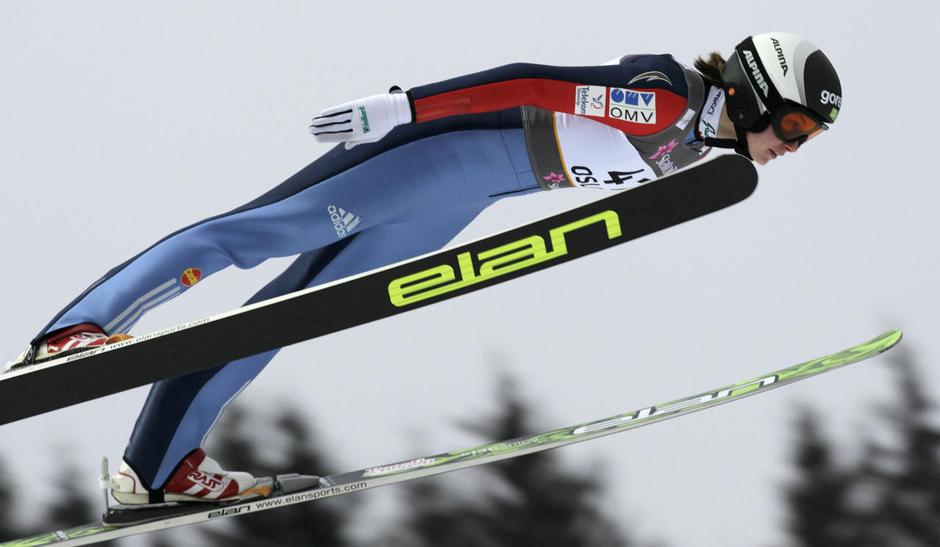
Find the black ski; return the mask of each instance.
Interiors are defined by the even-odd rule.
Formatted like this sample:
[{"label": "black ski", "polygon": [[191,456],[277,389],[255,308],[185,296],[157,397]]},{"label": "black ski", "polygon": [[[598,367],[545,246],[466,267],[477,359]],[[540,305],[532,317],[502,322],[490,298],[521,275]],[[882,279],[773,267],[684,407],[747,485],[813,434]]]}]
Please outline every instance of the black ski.
[{"label": "black ski", "polygon": [[732,154],[586,205],[468,243],[318,287],[297,292],[101,348],[0,375],[0,425],[169,378],[207,369],[230,361],[307,340],[425,306],[562,263],[690,220],[741,202],[755,190],[758,176],[750,161]]}]

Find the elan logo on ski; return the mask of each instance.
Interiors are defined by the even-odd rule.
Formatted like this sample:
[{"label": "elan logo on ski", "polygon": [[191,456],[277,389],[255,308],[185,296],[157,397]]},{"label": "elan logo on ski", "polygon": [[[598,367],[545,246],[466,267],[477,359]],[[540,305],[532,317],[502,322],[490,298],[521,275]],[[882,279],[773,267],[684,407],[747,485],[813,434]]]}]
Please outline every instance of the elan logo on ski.
[{"label": "elan logo on ski", "polygon": [[391,303],[401,307],[473,285],[494,278],[568,255],[567,237],[569,233],[594,224],[603,224],[608,239],[612,240],[621,236],[622,232],[618,214],[610,209],[582,219],[551,229],[548,236],[549,244],[540,235],[532,235],[476,254],[477,266],[470,251],[457,254],[459,276],[452,266],[444,264],[396,279],[389,284],[388,290]]}]

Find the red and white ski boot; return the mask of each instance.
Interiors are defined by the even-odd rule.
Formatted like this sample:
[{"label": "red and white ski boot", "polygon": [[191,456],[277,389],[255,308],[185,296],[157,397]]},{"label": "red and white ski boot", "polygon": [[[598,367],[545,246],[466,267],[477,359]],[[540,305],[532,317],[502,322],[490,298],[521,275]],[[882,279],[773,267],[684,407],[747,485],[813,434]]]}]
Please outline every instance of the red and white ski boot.
[{"label": "red and white ski boot", "polygon": [[23,353],[17,360],[7,364],[6,370],[14,370],[18,368],[51,360],[98,347],[130,339],[130,335],[124,334],[107,335],[98,325],[90,323],[82,323],[56,332],[44,339],[36,348],[31,359],[27,362],[27,352]]},{"label": "red and white ski boot", "polygon": [[126,462],[122,462],[117,474],[111,477],[111,494],[119,503],[127,505],[136,505],[160,502],[221,502],[269,495],[272,487],[268,484],[261,484],[250,473],[226,471],[215,461],[207,456],[204,449],[200,448],[190,453],[181,463],[166,485],[161,495],[155,496],[142,485],[137,475]]}]

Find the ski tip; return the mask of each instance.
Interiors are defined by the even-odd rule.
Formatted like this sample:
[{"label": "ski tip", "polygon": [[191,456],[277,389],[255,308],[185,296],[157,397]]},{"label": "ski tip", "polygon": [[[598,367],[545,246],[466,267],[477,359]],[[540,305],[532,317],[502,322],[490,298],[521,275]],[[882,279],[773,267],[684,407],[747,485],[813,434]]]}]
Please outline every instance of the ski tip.
[{"label": "ski tip", "polygon": [[751,179],[756,183],[759,178],[757,169],[752,161],[744,157],[737,154],[723,154],[714,159],[708,161],[719,163],[724,163],[723,169],[729,170],[738,169],[742,173],[746,173],[749,180]]},{"label": "ski tip", "polygon": [[875,339],[883,341],[884,345],[883,352],[893,347],[899,343],[903,337],[903,330],[895,328],[885,332]]},{"label": "ski tip", "polygon": [[719,170],[721,178],[726,181],[730,179],[738,181],[738,190],[742,194],[737,198],[736,202],[740,202],[749,197],[756,191],[759,180],[759,176],[756,168],[752,162],[742,156],[735,154],[726,154],[709,161],[720,169]]},{"label": "ski tip", "polygon": [[891,329],[865,342],[864,341],[851,349],[863,353],[868,357],[872,357],[885,352],[896,346],[901,340],[903,336],[903,332],[899,329]]}]

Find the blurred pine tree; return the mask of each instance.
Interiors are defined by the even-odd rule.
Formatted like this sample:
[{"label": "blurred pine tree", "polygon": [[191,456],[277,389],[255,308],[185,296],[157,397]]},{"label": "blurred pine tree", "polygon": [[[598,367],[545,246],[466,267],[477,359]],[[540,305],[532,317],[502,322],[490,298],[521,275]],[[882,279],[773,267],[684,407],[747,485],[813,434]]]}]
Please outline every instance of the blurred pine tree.
[{"label": "blurred pine tree", "polygon": [[853,477],[838,468],[832,457],[832,450],[820,430],[819,417],[806,407],[799,417],[796,426],[799,439],[793,461],[797,468],[798,478],[794,483],[786,487],[786,495],[790,509],[789,532],[797,545],[808,547],[854,547],[855,532],[846,525],[853,519],[847,512],[847,496]]},{"label": "blurred pine tree", "polygon": [[799,475],[795,483],[788,487],[788,502],[791,516],[789,530],[793,546],[860,547],[935,547],[940,545],[940,432],[934,412],[936,406],[919,375],[917,364],[907,344],[886,355],[891,370],[897,375],[899,397],[890,404],[877,407],[876,414],[887,426],[890,436],[863,439],[862,456],[858,462],[836,465],[830,455],[833,450],[818,433],[818,418],[805,413],[799,424],[801,439],[795,458]]},{"label": "blurred pine tree", "polygon": [[17,506],[15,495],[15,488],[10,480],[5,468],[6,467],[0,466],[0,541],[7,540],[19,537],[25,537],[30,535],[27,531],[22,529],[14,520],[14,515],[18,514],[16,510]]},{"label": "blurred pine tree", "polygon": [[[477,482],[469,494],[459,486],[444,486],[445,479],[425,479],[402,486],[405,500],[402,504],[408,511],[397,530],[376,544],[394,547],[527,547],[624,547],[637,544],[624,538],[616,521],[602,512],[603,483],[598,472],[584,473],[565,469],[555,453],[545,452],[512,459],[461,472],[464,478]],[[472,432],[487,440],[508,439],[532,433],[534,429],[531,409],[521,400],[519,388],[513,380],[503,377],[498,384],[499,409],[495,416],[461,424],[462,429]],[[448,485],[458,485],[458,481],[446,480]]]},{"label": "blurred pine tree", "polygon": [[90,522],[100,518],[102,510],[101,501],[98,505],[94,505],[90,498],[90,493],[94,493],[95,477],[81,473],[75,464],[69,460],[65,460],[55,476],[54,481],[57,495],[45,509],[46,518],[43,523],[50,529],[63,529]]}]

